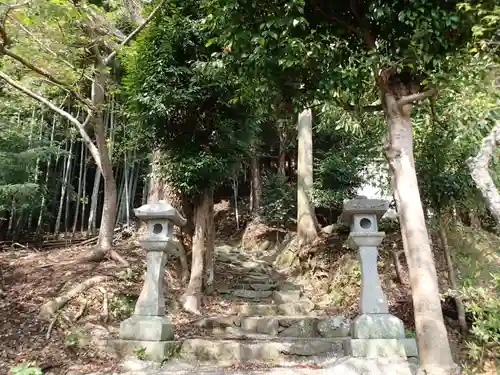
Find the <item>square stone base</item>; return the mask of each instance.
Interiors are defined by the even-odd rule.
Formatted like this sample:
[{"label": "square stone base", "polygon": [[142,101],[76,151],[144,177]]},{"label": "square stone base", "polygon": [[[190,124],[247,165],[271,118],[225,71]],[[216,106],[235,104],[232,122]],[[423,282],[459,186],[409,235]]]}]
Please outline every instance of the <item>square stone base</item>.
[{"label": "square stone base", "polygon": [[352,339],[344,341],[344,351],[346,356],[369,358],[379,358],[383,357],[394,358],[418,357],[418,351],[415,339]]},{"label": "square stone base", "polygon": [[359,339],[404,339],[405,337],[404,323],[400,319],[393,315],[389,314],[362,314],[355,319],[351,327],[352,331],[352,338]]},{"label": "square stone base", "polygon": [[174,337],[174,330],[172,324],[166,317],[156,316],[146,316],[134,315],[120,323],[120,339],[127,340],[161,341],[171,341]]},{"label": "square stone base", "polygon": [[115,355],[120,358],[133,357],[137,356],[137,350],[143,348],[144,348],[146,359],[155,362],[162,362],[176,356],[182,345],[182,341],[155,341],[133,340],[107,339],[105,343],[105,349],[106,351]]}]

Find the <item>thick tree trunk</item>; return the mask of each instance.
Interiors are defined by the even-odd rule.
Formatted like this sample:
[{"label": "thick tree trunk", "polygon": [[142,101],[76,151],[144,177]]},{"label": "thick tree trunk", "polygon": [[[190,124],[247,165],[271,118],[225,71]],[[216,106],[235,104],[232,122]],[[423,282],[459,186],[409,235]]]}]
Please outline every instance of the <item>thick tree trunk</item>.
[{"label": "thick tree trunk", "polygon": [[175,234],[179,241],[174,240],[178,251],[182,272],[182,281],[188,281],[189,277],[189,271],[186,250],[192,242],[193,230],[192,231],[193,221],[193,216],[190,204],[163,179],[161,177],[159,171],[161,164],[161,151],[154,151],[152,155],[151,168],[151,176],[149,182],[144,185],[148,187],[147,203],[156,202],[162,200],[166,200],[184,216],[187,220],[187,224],[182,228],[174,227]]},{"label": "thick tree trunk", "polygon": [[105,69],[99,57],[98,60],[95,76],[92,86],[92,102],[97,109],[94,116],[94,128],[97,147],[101,158],[101,166],[104,183],[104,199],[99,234],[98,247],[104,251],[111,249],[113,240],[117,209],[117,188],[110,156],[106,142],[106,138],[103,107],[105,103],[105,94],[106,80]]},{"label": "thick tree trunk", "polygon": [[495,219],[498,225],[500,225],[500,195],[490,174],[488,169],[495,150],[498,145],[500,145],[500,121],[498,121],[488,136],[484,138],[480,149],[478,153],[475,157],[469,159],[468,163],[472,178],[481,192],[492,215]]},{"label": "thick tree trunk", "polygon": [[209,198],[208,206],[209,204],[208,212],[206,228],[206,240],[205,244],[204,265],[204,290],[205,294],[212,294],[214,290],[214,273],[215,251],[215,240],[216,234],[215,229],[214,214],[214,210],[213,189],[211,189],[208,200]]},{"label": "thick tree trunk", "polygon": [[261,202],[262,187],[261,184],[261,177],[259,165],[259,159],[255,151],[251,159],[251,173],[252,195],[252,212],[254,217],[257,217],[259,213]]},{"label": "thick tree trunk", "polygon": [[312,113],[311,109],[306,109],[299,114],[298,123],[298,153],[297,172],[298,176],[297,181],[297,229],[299,246],[311,244],[317,237],[317,222],[313,205],[311,200],[311,196],[313,187],[313,155],[312,132]]},{"label": "thick tree trunk", "polygon": [[420,359],[419,374],[455,374],[456,366],[453,361],[445,325],[442,314],[436,270],[425,221],[419,190],[413,155],[413,146],[412,125],[410,120],[411,104],[400,108],[394,95],[386,93],[384,100],[384,110],[387,117],[389,134],[387,156],[394,178],[395,193],[399,201],[400,220],[404,229],[407,245],[406,253],[408,263],[414,309],[418,348]]},{"label": "thick tree trunk", "polygon": [[285,176],[286,172],[286,155],[287,157],[286,148],[286,142],[287,144],[286,134],[284,131],[280,131],[279,136],[280,143],[279,147],[278,166],[278,174]]},{"label": "thick tree trunk", "polygon": [[210,210],[210,192],[206,191],[195,207],[194,224],[194,232],[192,250],[192,256],[191,273],[189,282],[185,292],[182,297],[183,309],[194,314],[200,315],[201,300],[203,283],[204,267],[205,239],[208,217]]}]

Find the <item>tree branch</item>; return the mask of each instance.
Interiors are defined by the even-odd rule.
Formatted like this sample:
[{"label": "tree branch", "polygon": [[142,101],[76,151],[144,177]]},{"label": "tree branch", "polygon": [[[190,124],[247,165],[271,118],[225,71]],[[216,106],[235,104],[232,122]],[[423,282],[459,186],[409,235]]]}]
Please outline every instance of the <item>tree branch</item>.
[{"label": "tree branch", "polygon": [[[129,44],[147,25],[154,17],[163,5],[165,2],[165,0],[162,0],[153,10],[148,17],[144,20],[145,21],[141,24],[130,34],[121,42],[119,48]],[[107,66],[116,55],[118,51],[116,50],[108,55],[104,60],[104,65]]]},{"label": "tree branch", "polygon": [[45,105],[58,114],[70,121],[76,127],[83,139],[95,161],[99,169],[102,169],[101,164],[100,156],[97,148],[85,130],[85,124],[89,121],[93,114],[90,111],[83,125],[76,118],[69,113],[60,108],[45,98],[35,93],[14,80],[6,74],[0,70],[0,78],[2,79],[10,85],[15,88],[32,98]]},{"label": "tree branch", "polygon": [[2,37],[3,41],[2,46],[6,47],[10,45],[10,41],[7,35],[5,27],[7,18],[9,17],[9,13],[14,10],[17,9],[21,8],[27,5],[29,5],[30,1],[26,1],[26,2],[19,4],[7,5],[7,9],[1,21],[0,30],[0,36]]},{"label": "tree branch", "polygon": [[432,89],[419,93],[408,95],[401,98],[397,101],[397,105],[400,107],[409,104],[411,104],[417,101],[433,96],[437,94],[437,90],[433,88]]},{"label": "tree branch", "polygon": [[11,51],[4,46],[0,46],[0,52],[8,56],[17,61],[29,69],[45,77],[51,81],[54,84],[67,91],[73,96],[80,102],[85,105],[90,109],[93,107],[90,101],[84,98],[73,89],[66,83],[60,80],[49,73],[43,69],[36,66],[20,56]]},{"label": "tree branch", "polygon": [[[28,29],[25,25],[12,15],[9,15],[8,17],[10,21],[11,21],[19,27],[30,37],[43,49],[57,59],[63,62],[67,66],[74,71],[77,72],[76,67],[53,51],[35,36],[33,32]],[[83,72],[83,76],[87,79],[92,80],[92,78],[84,73]]]},{"label": "tree branch", "polygon": [[500,224],[500,194],[488,169],[491,160],[496,147],[500,144],[500,121],[497,121],[491,132],[483,139],[482,144],[476,156],[468,159],[467,161],[472,177],[485,200],[490,211],[498,224]]}]

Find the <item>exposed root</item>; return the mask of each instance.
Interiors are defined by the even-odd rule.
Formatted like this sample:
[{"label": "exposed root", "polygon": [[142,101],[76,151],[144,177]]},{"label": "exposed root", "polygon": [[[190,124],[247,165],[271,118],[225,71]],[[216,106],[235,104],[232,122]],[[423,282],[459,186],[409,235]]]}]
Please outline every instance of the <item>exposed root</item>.
[{"label": "exposed root", "polygon": [[52,319],[49,325],[45,336],[46,340],[49,340],[51,335],[52,330],[58,318],[58,317],[57,313]]},{"label": "exposed root", "polygon": [[397,281],[401,284],[403,284],[403,276],[402,278],[403,269],[400,260],[400,255],[404,252],[401,250],[391,250],[390,253],[395,269]]},{"label": "exposed root", "polygon": [[53,300],[46,303],[42,306],[39,315],[40,318],[48,320],[54,314],[69,302],[83,292],[92,287],[107,280],[109,276],[95,276],[84,281],[80,283],[71,289],[67,292]]},{"label": "exposed root", "polygon": [[186,294],[181,297],[182,306],[185,311],[192,314],[201,316],[202,315],[200,309],[200,298],[194,295],[186,295]]},{"label": "exposed root", "polygon": [[84,313],[88,303],[89,302],[85,299],[83,304],[82,305],[80,309],[75,316],[73,321],[76,322],[82,317]]},{"label": "exposed root", "polygon": [[130,277],[132,276],[132,270],[128,261],[127,261],[120,255],[114,250],[111,250],[109,253],[109,257],[113,260],[119,263],[125,267],[127,271],[127,276]]},{"label": "exposed root", "polygon": [[109,318],[109,307],[108,294],[105,288],[100,287],[99,289],[102,294],[103,294],[102,317],[104,322],[107,322]]}]

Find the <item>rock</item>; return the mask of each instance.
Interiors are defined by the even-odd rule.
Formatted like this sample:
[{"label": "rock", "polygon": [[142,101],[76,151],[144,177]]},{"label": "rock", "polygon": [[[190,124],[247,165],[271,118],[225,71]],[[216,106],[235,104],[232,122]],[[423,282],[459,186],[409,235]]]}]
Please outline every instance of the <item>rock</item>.
[{"label": "rock", "polygon": [[301,295],[301,291],[299,290],[288,290],[284,291],[274,291],[273,296],[274,299],[276,303],[280,304],[294,302],[298,302],[300,299]]},{"label": "rock", "polygon": [[251,333],[252,332],[271,335],[274,336],[279,333],[279,320],[276,318],[251,317],[247,318],[241,318],[241,328],[243,331]]},{"label": "rock", "polygon": [[123,371],[136,373],[153,369],[157,369],[161,367],[161,363],[159,363],[151,361],[142,360],[135,358],[133,359],[128,359],[121,363],[121,367]]},{"label": "rock", "polygon": [[326,226],[321,229],[322,231],[323,232],[329,235],[330,235],[334,232],[335,232],[338,226],[339,225],[332,224],[327,226]]},{"label": "rock", "polygon": [[283,353],[291,355],[308,356],[319,355],[331,352],[332,350],[332,342],[327,341],[315,340],[306,340],[297,342],[292,345],[284,350],[283,349]]},{"label": "rock", "polygon": [[322,319],[318,322],[317,329],[319,333],[322,337],[328,338],[345,337],[350,335],[350,331],[351,321],[343,316],[333,316]]},{"label": "rock", "polygon": [[352,337],[358,339],[401,339],[405,338],[404,322],[398,318],[390,314],[362,314],[355,319],[352,325]]},{"label": "rock", "polygon": [[308,338],[316,336],[316,323],[314,319],[300,319],[280,333],[280,337],[293,337]]},{"label": "rock", "polygon": [[250,284],[250,287],[253,289],[257,291],[268,291],[276,287],[276,285],[274,284]]},{"label": "rock", "polygon": [[234,296],[242,298],[255,299],[263,299],[268,298],[272,295],[272,291],[264,291],[248,290],[241,289],[237,290],[234,290],[233,293]]},{"label": "rock", "polygon": [[269,240],[263,240],[265,241],[261,243],[258,248],[258,252],[262,252],[267,250],[272,244]]}]

